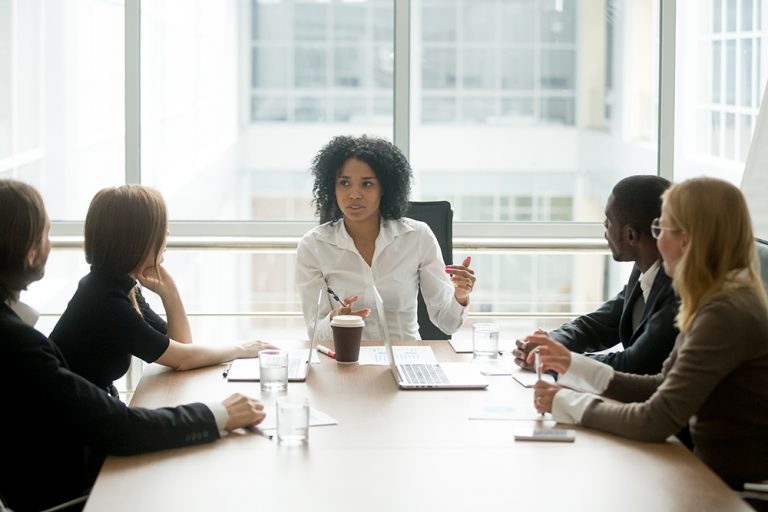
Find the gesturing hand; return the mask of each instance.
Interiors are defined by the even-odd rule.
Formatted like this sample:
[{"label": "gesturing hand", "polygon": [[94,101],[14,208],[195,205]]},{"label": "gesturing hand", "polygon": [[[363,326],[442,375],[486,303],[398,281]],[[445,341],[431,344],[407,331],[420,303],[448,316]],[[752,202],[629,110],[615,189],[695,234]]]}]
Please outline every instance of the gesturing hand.
[{"label": "gesturing hand", "polygon": [[455,291],[454,295],[457,301],[464,306],[468,305],[469,297],[474,287],[476,280],[474,269],[469,268],[471,257],[467,256],[461,265],[446,265],[445,272],[451,275],[451,280],[454,285]]},{"label": "gesturing hand", "polygon": [[345,298],[342,305],[331,311],[330,315],[330,319],[332,319],[338,315],[352,315],[359,316],[363,318],[367,318],[370,313],[370,309],[365,308],[358,310],[353,310],[352,304],[359,299],[357,295],[353,295]]}]

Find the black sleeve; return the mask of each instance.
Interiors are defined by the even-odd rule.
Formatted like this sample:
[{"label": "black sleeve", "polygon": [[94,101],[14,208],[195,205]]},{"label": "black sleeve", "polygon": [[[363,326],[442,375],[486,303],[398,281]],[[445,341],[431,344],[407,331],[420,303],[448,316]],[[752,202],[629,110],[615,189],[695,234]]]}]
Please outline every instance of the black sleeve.
[{"label": "black sleeve", "polygon": [[156,313],[151,308],[143,296],[140,288],[136,286],[136,297],[137,303],[145,321],[154,329],[158,332],[164,335],[167,335],[167,322]]},{"label": "black sleeve", "polygon": [[596,311],[579,317],[550,332],[550,337],[566,346],[570,350],[577,353],[594,352],[609,349],[619,343],[619,327],[627,291],[626,285],[623,290],[612,299],[606,302]]},{"label": "black sleeve", "polygon": [[678,334],[678,330],[675,326],[675,317],[677,313],[677,299],[671,286],[665,292],[664,296],[658,299],[659,306],[648,319],[642,332],[630,346],[621,351],[605,354],[594,354],[590,356],[611,366],[617,370],[623,372],[637,374],[657,374],[661,369],[663,363],[671,352]]},{"label": "black sleeve", "polygon": [[[110,332],[104,333],[106,338],[111,339],[125,351],[149,363],[153,362],[163,354],[168,347],[169,341],[167,334],[159,331],[137,312],[127,296],[118,291],[112,291],[105,297],[109,304],[104,304],[101,308],[105,315],[109,317],[109,321],[104,326]],[[141,301],[149,312],[161,322],[165,323],[150,309],[143,297]],[[139,300],[139,294],[137,294],[137,303]]]},{"label": "black sleeve", "polygon": [[[44,422],[70,438],[108,454],[125,455],[210,442],[218,438],[219,434],[213,414],[208,407],[201,403],[153,410],[127,407],[121,402],[110,397],[101,389],[62,366],[51,343],[41,334],[27,326],[28,333],[16,333],[15,339],[27,339],[13,344],[16,348],[11,356],[15,366],[23,376],[25,384],[18,392],[27,397],[28,406],[20,406],[27,410],[14,411],[18,421],[27,422]],[[36,333],[35,340],[30,340],[30,332]]]}]

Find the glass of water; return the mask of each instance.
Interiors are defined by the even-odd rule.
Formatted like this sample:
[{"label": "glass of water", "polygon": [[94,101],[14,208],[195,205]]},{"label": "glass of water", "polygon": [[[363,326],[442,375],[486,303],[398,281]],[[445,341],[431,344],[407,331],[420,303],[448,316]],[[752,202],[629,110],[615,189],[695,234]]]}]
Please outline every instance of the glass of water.
[{"label": "glass of water", "polygon": [[277,399],[276,406],[277,411],[276,415],[278,442],[285,445],[300,445],[308,442],[309,424],[309,413],[310,411],[308,399],[285,396]]},{"label": "glass of water", "polygon": [[473,325],[473,359],[492,360],[498,359],[499,351],[499,328],[497,324],[491,323],[477,323]]},{"label": "glass of water", "polygon": [[287,389],[288,379],[288,361],[289,359],[288,352],[283,350],[274,350],[270,349],[260,351],[259,356],[261,392],[284,391]]}]

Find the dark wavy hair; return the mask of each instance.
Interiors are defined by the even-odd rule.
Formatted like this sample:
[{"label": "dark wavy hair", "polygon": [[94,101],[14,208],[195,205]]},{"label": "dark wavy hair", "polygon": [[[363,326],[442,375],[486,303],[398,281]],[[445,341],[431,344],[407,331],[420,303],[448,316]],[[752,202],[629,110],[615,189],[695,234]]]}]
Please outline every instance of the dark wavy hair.
[{"label": "dark wavy hair", "polygon": [[314,177],[313,202],[321,223],[336,220],[344,216],[337,204],[335,191],[337,175],[347,160],[354,158],[369,165],[378,178],[382,191],[380,206],[380,214],[385,219],[400,219],[408,209],[412,176],[411,167],[403,153],[393,144],[385,139],[363,135],[359,137],[345,136],[334,137],[328,144],[323,147],[313,160],[311,170]]}]

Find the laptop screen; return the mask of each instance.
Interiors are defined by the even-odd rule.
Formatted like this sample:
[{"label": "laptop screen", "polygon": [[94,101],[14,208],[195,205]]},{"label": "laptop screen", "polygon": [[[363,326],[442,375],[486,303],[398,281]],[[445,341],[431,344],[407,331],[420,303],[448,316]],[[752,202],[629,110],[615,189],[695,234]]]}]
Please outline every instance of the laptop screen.
[{"label": "laptop screen", "polygon": [[385,348],[389,361],[390,368],[394,376],[396,381],[399,381],[398,373],[395,360],[394,353],[391,343],[388,326],[385,315],[383,300],[376,287],[373,285],[373,294],[376,311],[378,317],[381,334],[383,339]]}]

